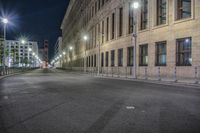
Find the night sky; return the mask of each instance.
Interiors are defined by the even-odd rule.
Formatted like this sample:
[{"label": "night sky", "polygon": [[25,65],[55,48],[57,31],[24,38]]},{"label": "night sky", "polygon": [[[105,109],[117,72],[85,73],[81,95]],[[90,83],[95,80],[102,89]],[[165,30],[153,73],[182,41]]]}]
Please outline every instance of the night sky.
[{"label": "night sky", "polygon": [[[60,26],[62,22],[65,13],[69,2],[69,0],[0,0],[0,17],[4,16],[8,16],[8,17],[11,22],[8,26],[7,33],[7,39],[17,39],[21,37],[25,37],[29,40],[34,41],[38,41],[39,43],[39,48],[43,46],[43,40],[47,39],[48,41],[49,39],[49,54],[50,58],[52,58],[54,50],[54,45],[57,39],[61,34]],[[3,33],[2,26],[2,24],[0,25],[1,29],[1,34]]]}]

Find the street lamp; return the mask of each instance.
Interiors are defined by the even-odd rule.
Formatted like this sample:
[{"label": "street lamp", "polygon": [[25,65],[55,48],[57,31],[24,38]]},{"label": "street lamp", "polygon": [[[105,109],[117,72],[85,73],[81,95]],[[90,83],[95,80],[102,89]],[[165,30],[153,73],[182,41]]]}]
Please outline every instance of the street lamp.
[{"label": "street lamp", "polygon": [[100,73],[100,58],[101,46],[100,37],[105,35],[104,34],[104,33],[99,32],[98,43],[99,41],[98,46],[98,72],[97,74],[99,77]]},{"label": "street lamp", "polygon": [[72,53],[73,47],[71,45],[69,48],[70,53],[69,51],[70,55],[69,54],[70,57],[70,61],[71,71],[72,69]]},{"label": "street lamp", "polygon": [[6,56],[5,58],[6,54],[6,27],[9,22],[10,21],[6,18],[4,18],[3,17],[2,22],[4,25],[4,47],[3,60],[3,73],[5,76],[6,73],[6,71],[5,66],[6,68],[5,64]]},{"label": "street lamp", "polygon": [[21,40],[21,43],[24,44],[27,42],[25,40]]},{"label": "street lamp", "polygon": [[[29,55],[28,59],[30,60],[30,52],[34,51],[31,49],[33,48],[29,48],[28,51],[28,55]],[[30,64],[30,67],[32,65],[33,67],[33,64]],[[34,52],[34,55],[32,54],[34,57],[35,53]]]},{"label": "street lamp", "polygon": [[83,38],[85,41],[85,52],[84,65],[84,72],[86,72],[86,46],[87,44],[88,36],[85,35]]},{"label": "street lamp", "polygon": [[6,24],[9,22],[7,18],[3,18],[2,21],[5,25]]},{"label": "street lamp", "polygon": [[74,49],[73,48],[71,45],[69,48],[70,51]]},{"label": "street lamp", "polygon": [[63,56],[61,57],[63,57],[62,60],[61,64],[60,65],[62,68],[64,65],[66,52],[64,50],[62,53]]},{"label": "street lamp", "polygon": [[135,2],[132,4],[132,8],[137,9],[139,8],[139,2]]},{"label": "street lamp", "polygon": [[134,15],[133,19],[134,29],[133,33],[134,45],[133,43],[134,49],[134,53],[133,64],[134,62],[133,67],[134,69],[133,72],[134,70],[133,77],[134,78],[136,79],[137,77],[136,70],[137,72],[137,68],[136,64],[137,66],[136,61],[136,51],[137,47],[136,49],[137,44],[136,46],[137,42],[137,15],[138,9],[140,5],[139,6],[139,1],[138,3],[137,1],[133,3],[132,6],[132,7],[134,10],[135,15]]},{"label": "street lamp", "polygon": [[86,42],[88,39],[89,38],[85,35],[83,38]]}]

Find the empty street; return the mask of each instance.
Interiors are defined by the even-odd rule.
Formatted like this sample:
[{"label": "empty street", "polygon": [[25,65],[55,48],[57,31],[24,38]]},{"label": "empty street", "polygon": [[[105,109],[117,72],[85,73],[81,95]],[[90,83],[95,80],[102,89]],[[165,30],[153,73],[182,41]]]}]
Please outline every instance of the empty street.
[{"label": "empty street", "polygon": [[38,69],[28,73],[12,76],[0,80],[0,133],[200,133],[200,89],[191,87],[179,87],[168,85],[161,85],[149,83],[101,78],[95,78],[90,75],[81,74],[54,69]]}]

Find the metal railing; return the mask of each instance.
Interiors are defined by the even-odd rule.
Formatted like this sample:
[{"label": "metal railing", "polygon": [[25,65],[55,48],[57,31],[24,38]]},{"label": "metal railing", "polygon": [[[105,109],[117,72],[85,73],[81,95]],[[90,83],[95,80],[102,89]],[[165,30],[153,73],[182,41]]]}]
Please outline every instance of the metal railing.
[{"label": "metal railing", "polygon": [[3,76],[12,74],[21,72],[25,72],[25,71],[37,69],[37,68],[23,67],[19,67],[21,68],[17,67],[7,67],[6,66],[5,71],[4,71],[3,67],[0,67],[0,76]]},{"label": "metal railing", "polygon": [[[137,79],[152,80],[163,81],[182,82],[186,82],[200,84],[200,66],[177,67],[175,66],[155,67],[146,66],[142,67],[137,67],[136,76],[137,74]],[[100,67],[100,72],[98,76],[98,68],[96,67],[87,67],[86,70],[86,74],[92,75],[95,76],[110,77],[123,78],[127,78],[132,79],[133,77],[134,67]],[[64,68],[67,70],[79,72],[84,72],[84,68],[82,67],[67,67],[69,68]]]},{"label": "metal railing", "polygon": [[[137,70],[137,79],[153,80],[164,81],[170,81],[177,82],[186,81],[192,83],[196,83],[196,84],[200,83],[200,66],[191,67],[193,66],[187,67],[151,67],[147,66],[149,67],[138,67]],[[99,76],[115,77],[124,78],[133,78],[133,67],[100,67],[100,74]],[[93,75],[97,75],[98,72],[97,67],[88,67],[86,70],[87,73]]]}]

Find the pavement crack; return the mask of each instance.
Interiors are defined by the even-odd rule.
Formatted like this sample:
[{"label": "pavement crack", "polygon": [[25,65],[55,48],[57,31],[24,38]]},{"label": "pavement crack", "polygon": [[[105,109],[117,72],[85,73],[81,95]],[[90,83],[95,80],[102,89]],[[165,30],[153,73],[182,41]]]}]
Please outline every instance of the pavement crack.
[{"label": "pavement crack", "polygon": [[14,128],[16,126],[30,120],[38,116],[50,111],[66,103],[67,102],[62,102],[49,108],[35,114],[30,116],[23,120],[19,121],[12,125],[6,128],[9,129]]},{"label": "pavement crack", "polygon": [[100,133],[108,124],[119,111],[124,103],[124,102],[120,100],[115,103],[107,110],[93,123],[93,125],[86,130],[85,133]]}]

